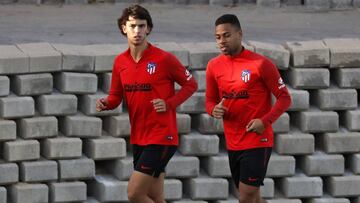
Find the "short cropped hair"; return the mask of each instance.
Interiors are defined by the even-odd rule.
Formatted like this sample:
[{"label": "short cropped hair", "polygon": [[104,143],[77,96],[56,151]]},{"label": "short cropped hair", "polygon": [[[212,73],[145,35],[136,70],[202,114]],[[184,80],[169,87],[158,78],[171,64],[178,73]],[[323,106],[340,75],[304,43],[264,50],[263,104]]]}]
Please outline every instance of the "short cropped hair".
[{"label": "short cropped hair", "polygon": [[215,21],[215,26],[217,26],[221,24],[226,24],[228,23],[234,26],[240,30],[241,30],[241,26],[239,21],[236,15],[230,14],[225,14],[221,16]]},{"label": "short cropped hair", "polygon": [[123,35],[125,35],[127,34],[123,32],[122,25],[126,25],[126,21],[128,21],[130,16],[136,19],[146,20],[147,22],[147,26],[149,27],[150,33],[153,27],[152,19],[148,10],[143,7],[139,5],[134,5],[124,9],[121,17],[117,20],[119,29]]}]

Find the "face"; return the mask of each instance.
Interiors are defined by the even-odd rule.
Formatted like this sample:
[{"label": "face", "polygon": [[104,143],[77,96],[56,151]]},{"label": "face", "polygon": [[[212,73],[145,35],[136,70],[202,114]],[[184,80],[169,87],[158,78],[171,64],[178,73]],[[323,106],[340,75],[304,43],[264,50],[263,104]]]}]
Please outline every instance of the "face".
[{"label": "face", "polygon": [[140,19],[136,19],[130,16],[128,21],[126,21],[126,24],[122,26],[123,31],[127,36],[129,44],[130,43],[136,46],[139,45],[140,45],[145,42],[147,34],[151,31],[150,30],[147,24],[147,21],[145,20]]},{"label": "face", "polygon": [[228,23],[224,24],[219,24],[215,29],[215,37],[217,45],[221,52],[225,55],[234,55],[240,52],[242,48],[242,43],[241,45],[242,38],[242,34],[241,30],[232,25]]}]

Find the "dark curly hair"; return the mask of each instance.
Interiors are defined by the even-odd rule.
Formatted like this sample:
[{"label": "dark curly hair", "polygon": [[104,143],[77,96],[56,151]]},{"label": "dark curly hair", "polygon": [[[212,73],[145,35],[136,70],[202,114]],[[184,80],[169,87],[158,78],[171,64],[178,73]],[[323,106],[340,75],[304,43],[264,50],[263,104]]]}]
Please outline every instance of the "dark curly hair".
[{"label": "dark curly hair", "polygon": [[147,9],[139,5],[134,5],[124,9],[121,17],[117,20],[118,24],[118,28],[119,28],[122,34],[126,36],[127,35],[123,32],[122,25],[126,25],[126,21],[128,21],[130,16],[136,19],[146,20],[147,22],[147,26],[148,26],[150,31],[149,32],[148,34],[150,34],[151,30],[152,30],[153,26],[152,20],[150,14]]}]

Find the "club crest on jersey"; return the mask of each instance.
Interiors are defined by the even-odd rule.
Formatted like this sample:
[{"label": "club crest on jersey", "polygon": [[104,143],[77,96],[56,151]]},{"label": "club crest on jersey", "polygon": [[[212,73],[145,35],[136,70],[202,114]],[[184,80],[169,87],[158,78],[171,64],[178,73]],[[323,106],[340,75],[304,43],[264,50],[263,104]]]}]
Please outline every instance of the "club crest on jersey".
[{"label": "club crest on jersey", "polygon": [[241,79],[246,83],[250,81],[250,77],[251,73],[250,70],[243,70],[241,74]]},{"label": "club crest on jersey", "polygon": [[156,64],[153,62],[149,62],[147,65],[147,71],[150,75],[155,73],[156,69]]}]

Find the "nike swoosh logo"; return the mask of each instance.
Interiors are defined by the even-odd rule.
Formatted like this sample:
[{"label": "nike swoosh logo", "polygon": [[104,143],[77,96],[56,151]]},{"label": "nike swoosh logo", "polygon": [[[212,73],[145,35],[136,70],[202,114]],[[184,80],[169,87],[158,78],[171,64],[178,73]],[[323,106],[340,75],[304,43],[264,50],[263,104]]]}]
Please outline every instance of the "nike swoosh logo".
[{"label": "nike swoosh logo", "polygon": [[258,179],[257,178],[253,178],[249,177],[248,180],[251,181],[257,181]]},{"label": "nike swoosh logo", "polygon": [[141,165],[141,169],[148,170],[152,168],[150,167],[148,167]]}]

